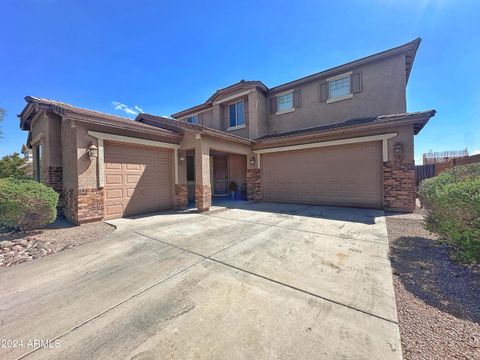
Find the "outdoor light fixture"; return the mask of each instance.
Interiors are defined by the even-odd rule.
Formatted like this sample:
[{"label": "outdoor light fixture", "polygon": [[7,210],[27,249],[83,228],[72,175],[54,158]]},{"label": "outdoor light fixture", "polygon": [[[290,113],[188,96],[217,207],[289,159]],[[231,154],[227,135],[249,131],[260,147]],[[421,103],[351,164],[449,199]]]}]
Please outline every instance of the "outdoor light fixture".
[{"label": "outdoor light fixture", "polygon": [[98,156],[98,147],[96,145],[92,144],[90,144],[87,149],[87,154],[88,154],[90,158],[97,158]]},{"label": "outdoor light fixture", "polygon": [[403,154],[403,145],[400,143],[396,143],[394,146],[394,152],[396,156],[399,156]]},{"label": "outdoor light fixture", "polygon": [[252,156],[250,160],[250,165],[253,165],[251,166],[255,165],[255,156]]},{"label": "outdoor light fixture", "polygon": [[184,161],[185,159],[183,155],[180,155],[179,158],[180,161]]}]

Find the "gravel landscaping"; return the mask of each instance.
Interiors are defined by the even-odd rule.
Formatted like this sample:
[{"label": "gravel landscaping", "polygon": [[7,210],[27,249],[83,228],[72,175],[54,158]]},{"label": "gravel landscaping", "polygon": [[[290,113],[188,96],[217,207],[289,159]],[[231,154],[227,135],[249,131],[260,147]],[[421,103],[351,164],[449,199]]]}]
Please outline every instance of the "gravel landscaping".
[{"label": "gravel landscaping", "polygon": [[422,211],[418,210],[415,214],[387,214],[387,227],[391,249],[390,253],[393,271],[393,277],[404,359],[480,359],[480,269],[459,265],[451,260],[447,247],[435,241],[435,236],[424,229]]},{"label": "gravel landscaping", "polygon": [[99,222],[75,226],[62,219],[58,219],[46,228],[41,230],[20,232],[18,231],[6,231],[0,232],[0,269],[36,259],[51,254],[81,245],[85,243],[100,239],[108,235],[114,231],[114,227],[103,222]]}]

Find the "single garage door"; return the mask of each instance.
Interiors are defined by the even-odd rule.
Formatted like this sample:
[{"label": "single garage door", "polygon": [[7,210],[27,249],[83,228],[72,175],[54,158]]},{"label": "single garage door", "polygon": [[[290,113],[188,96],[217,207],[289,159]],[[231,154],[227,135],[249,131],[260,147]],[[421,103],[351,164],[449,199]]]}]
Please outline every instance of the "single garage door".
[{"label": "single garage door", "polygon": [[367,143],[309,149],[266,154],[262,155],[263,196],[265,201],[302,203],[311,204],[325,204],[347,206],[381,208],[383,201],[383,183],[381,146],[380,142]]},{"label": "single garage door", "polygon": [[158,148],[130,146],[125,144],[105,143],[104,150],[105,184],[105,218],[110,219],[172,208],[173,204],[173,193],[172,176],[173,172],[172,161],[173,154],[171,150]]}]

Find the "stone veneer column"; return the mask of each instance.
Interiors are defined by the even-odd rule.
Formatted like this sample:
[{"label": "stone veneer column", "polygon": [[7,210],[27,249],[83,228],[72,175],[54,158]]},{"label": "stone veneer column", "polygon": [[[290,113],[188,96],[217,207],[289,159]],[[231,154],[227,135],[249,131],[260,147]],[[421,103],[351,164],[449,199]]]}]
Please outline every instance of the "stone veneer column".
[{"label": "stone veneer column", "polygon": [[175,184],[175,203],[174,205],[175,209],[184,209],[188,207],[188,188],[187,184]]},{"label": "stone veneer column", "polygon": [[210,179],[210,162],[209,147],[205,140],[198,138],[195,148],[195,198],[197,210],[200,212],[208,211],[211,205],[211,196],[212,198]]},{"label": "stone veneer column", "polygon": [[383,164],[384,190],[384,206],[385,210],[389,210],[407,212],[413,212],[415,208],[416,191],[415,174],[415,166],[413,161],[408,162],[401,159],[395,159],[384,163]]},{"label": "stone veneer column", "polygon": [[89,189],[66,189],[63,191],[64,203],[64,207],[63,212],[66,219],[75,224],[80,224],[90,222],[99,221],[103,219],[104,215],[104,192],[103,188],[91,188]]},{"label": "stone veneer column", "polygon": [[59,195],[59,199],[57,209],[60,210],[63,208],[63,183],[62,166],[48,166],[44,172],[44,180],[45,184],[55,190]]},{"label": "stone veneer column", "polygon": [[246,178],[247,182],[247,200],[262,200],[263,196],[262,195],[262,186],[261,169],[255,168],[248,168]]}]

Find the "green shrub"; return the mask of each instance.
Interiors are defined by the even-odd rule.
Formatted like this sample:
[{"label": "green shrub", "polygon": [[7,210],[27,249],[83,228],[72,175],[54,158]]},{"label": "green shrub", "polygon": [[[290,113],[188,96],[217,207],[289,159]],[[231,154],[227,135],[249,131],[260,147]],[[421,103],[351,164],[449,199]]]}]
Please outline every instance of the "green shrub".
[{"label": "green shrub", "polygon": [[465,262],[475,262],[480,263],[480,164],[472,164],[453,168],[442,173],[436,177],[423,181],[420,186],[419,195],[423,205],[427,208],[426,226],[428,230],[439,234],[441,239],[454,247],[458,259]]},{"label": "green shrub", "polygon": [[58,194],[52,189],[42,184],[30,179],[18,179],[9,177],[0,179],[0,227],[15,228],[21,230],[27,230],[41,228],[55,220],[56,216],[56,208],[58,201]]}]

